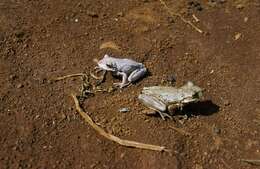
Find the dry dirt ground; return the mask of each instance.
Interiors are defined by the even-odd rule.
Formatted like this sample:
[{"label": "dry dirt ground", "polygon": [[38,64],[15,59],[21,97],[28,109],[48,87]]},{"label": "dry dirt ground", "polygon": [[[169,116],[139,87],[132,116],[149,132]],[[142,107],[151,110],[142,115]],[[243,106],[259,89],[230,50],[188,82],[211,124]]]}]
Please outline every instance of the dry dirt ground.
[{"label": "dry dirt ground", "polygon": [[[256,0],[239,0],[227,1],[223,0],[185,1],[164,1],[172,11],[181,15],[205,32],[201,34],[183,22],[179,17],[172,17],[159,1],[152,0],[132,1],[100,0],[95,1],[81,0],[0,0],[0,7],[0,165],[0,169],[47,168],[90,168],[94,169],[105,168],[117,169],[126,168],[161,169],[166,168],[183,169],[253,169],[259,166],[241,161],[241,159],[260,160],[260,85],[259,71],[260,59],[260,2]],[[144,63],[151,74],[130,87],[110,93],[100,93],[84,102],[83,107],[97,123],[109,132],[122,138],[153,144],[163,145],[172,150],[171,153],[150,151],[123,147],[103,138],[87,125],[76,111],[70,93],[77,93],[82,81],[78,78],[70,79],[48,84],[48,79],[63,75],[91,70],[95,65],[93,58],[102,58],[105,53],[128,57]],[[164,121],[157,116],[146,116],[148,109],[138,102],[137,97],[144,86],[165,84],[174,75],[177,87],[190,80],[205,89],[204,98],[200,103],[186,107],[184,113],[176,116],[171,120]],[[105,85],[109,85],[118,80],[108,74]],[[119,49],[112,45],[108,48],[99,49],[106,42],[113,42]],[[131,112],[123,113],[117,112],[122,107],[129,107]],[[174,130],[174,127],[189,134]],[[193,15],[200,21],[196,23]]]}]

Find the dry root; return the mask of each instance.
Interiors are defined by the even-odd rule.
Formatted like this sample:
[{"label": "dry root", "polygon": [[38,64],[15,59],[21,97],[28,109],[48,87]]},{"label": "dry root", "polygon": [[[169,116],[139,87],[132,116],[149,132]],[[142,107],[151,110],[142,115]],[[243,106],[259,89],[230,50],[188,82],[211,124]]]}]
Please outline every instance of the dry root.
[{"label": "dry root", "polygon": [[134,141],[127,140],[121,139],[118,137],[108,133],[102,128],[100,127],[96,124],[95,123],[88,114],[83,111],[79,104],[79,102],[77,98],[74,94],[70,95],[72,96],[75,103],[76,109],[88,124],[92,127],[101,135],[106,138],[119,144],[123,146],[136,148],[143,149],[151,150],[156,151],[164,151],[169,152],[170,150],[165,148],[164,146],[160,146],[148,144],[146,144]]}]

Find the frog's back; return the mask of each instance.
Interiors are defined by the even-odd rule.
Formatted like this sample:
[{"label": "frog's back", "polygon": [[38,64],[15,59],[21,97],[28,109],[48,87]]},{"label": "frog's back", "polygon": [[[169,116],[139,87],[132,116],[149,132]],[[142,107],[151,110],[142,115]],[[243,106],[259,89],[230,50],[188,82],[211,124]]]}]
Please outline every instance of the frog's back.
[{"label": "frog's back", "polygon": [[143,68],[144,66],[143,64],[135,61],[131,59],[127,59],[113,58],[115,62],[113,63],[116,65],[117,69],[126,73],[129,73],[133,71],[138,68]]},{"label": "frog's back", "polygon": [[183,96],[181,92],[179,92],[179,89],[173,87],[161,86],[153,86],[151,87],[146,87],[143,89],[143,93],[146,94],[152,95],[161,99],[165,102],[171,103],[174,102],[179,102],[177,101],[182,100]]}]

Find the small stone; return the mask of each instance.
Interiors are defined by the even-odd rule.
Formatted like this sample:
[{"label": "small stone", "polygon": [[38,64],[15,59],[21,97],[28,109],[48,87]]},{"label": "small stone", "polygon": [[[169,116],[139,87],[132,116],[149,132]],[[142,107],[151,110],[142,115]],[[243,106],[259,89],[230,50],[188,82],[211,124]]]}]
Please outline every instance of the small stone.
[{"label": "small stone", "polygon": [[18,77],[17,76],[13,74],[9,76],[10,80],[14,80]]},{"label": "small stone", "polygon": [[119,17],[123,17],[124,16],[123,12],[118,12],[120,13],[117,13],[118,18]]},{"label": "small stone", "polygon": [[28,44],[24,44],[23,47],[24,49],[28,47]]},{"label": "small stone", "polygon": [[230,104],[229,100],[224,100],[224,104],[225,106],[229,106],[231,103]]},{"label": "small stone", "polygon": [[242,34],[241,33],[237,33],[234,38],[236,40],[240,39],[240,38]]},{"label": "small stone", "polygon": [[213,127],[213,132],[216,134],[220,134],[221,133],[221,129],[216,126]]},{"label": "small stone", "polygon": [[245,17],[244,20],[245,24],[248,20],[248,17]]},{"label": "small stone", "polygon": [[35,119],[37,119],[41,116],[39,115],[37,115],[36,114]]},{"label": "small stone", "polygon": [[20,89],[18,88],[23,88],[25,86],[23,84],[19,83],[16,87],[16,88]]},{"label": "small stone", "polygon": [[98,14],[92,11],[88,11],[87,14],[89,16],[94,17],[92,18],[97,18],[98,16]]},{"label": "small stone", "polygon": [[120,114],[121,113],[125,113],[130,111],[130,109],[128,108],[123,108],[119,109]]},{"label": "small stone", "polygon": [[77,23],[79,21],[76,17],[75,22]]},{"label": "small stone", "polygon": [[243,4],[239,4],[235,7],[238,9],[243,9],[245,6]]}]

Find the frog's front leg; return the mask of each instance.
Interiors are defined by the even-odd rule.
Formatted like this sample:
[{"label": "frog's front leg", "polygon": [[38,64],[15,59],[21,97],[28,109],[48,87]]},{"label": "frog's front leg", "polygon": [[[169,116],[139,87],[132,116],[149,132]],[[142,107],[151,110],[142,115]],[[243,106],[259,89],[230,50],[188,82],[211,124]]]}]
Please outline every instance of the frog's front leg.
[{"label": "frog's front leg", "polygon": [[122,72],[117,72],[116,75],[121,76],[122,76],[122,82],[120,83],[114,83],[115,86],[119,86],[121,88],[128,86],[130,83],[127,79],[127,77],[128,77],[126,73]]},{"label": "frog's front leg", "polygon": [[173,118],[168,114],[164,112],[156,111],[157,112],[158,112],[162,119],[165,120],[165,117],[167,117],[171,120],[173,120]]},{"label": "frog's front leg", "polygon": [[145,68],[140,68],[142,69],[137,69],[130,74],[128,78],[129,83],[130,82],[133,82],[141,78],[147,73],[147,69]]}]

